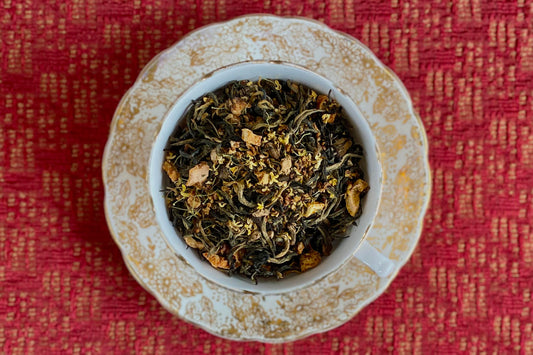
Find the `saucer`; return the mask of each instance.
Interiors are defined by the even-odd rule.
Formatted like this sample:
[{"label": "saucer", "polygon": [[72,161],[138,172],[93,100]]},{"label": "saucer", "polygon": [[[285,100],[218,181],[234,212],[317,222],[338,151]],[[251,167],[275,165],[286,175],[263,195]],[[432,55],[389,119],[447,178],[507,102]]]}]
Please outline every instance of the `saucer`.
[{"label": "saucer", "polygon": [[[291,341],[334,328],[349,320],[360,310],[382,294],[411,255],[420,237],[424,215],[429,202],[431,186],[426,137],[423,126],[401,81],[375,57],[371,51],[352,37],[335,31],[318,22],[299,18],[283,18],[267,15],[253,15],[207,26],[193,32],[171,47],[158,55],[143,69],[133,87],[124,95],[114,115],[102,163],[105,192],[105,211],[110,230],[123,255],[126,265],[136,280],[170,312],[216,335],[235,340],[253,340],[267,342]],[[380,278],[354,257],[334,273],[315,284],[300,290],[271,295],[256,295],[222,288],[202,277],[168,246],[157,223],[148,188],[148,163],[151,147],[165,114],[180,94],[209,72],[221,67],[248,60],[275,60],[299,64],[329,79],[355,102],[376,137],[383,170],[382,196],[374,224],[368,233],[367,240],[384,255],[395,262],[396,270],[387,278]]]}]

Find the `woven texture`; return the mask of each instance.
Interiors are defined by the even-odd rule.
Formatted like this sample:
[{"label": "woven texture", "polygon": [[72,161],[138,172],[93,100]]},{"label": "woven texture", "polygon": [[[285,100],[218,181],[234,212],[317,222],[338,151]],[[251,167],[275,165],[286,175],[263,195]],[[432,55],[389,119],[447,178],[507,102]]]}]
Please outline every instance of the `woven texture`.
[{"label": "woven texture", "polygon": [[[214,354],[365,353],[487,353],[532,354],[533,348],[533,3],[525,0],[514,2],[468,0],[423,2],[313,1],[142,1],[52,1],[48,4],[5,0],[0,9],[0,353],[199,353]],[[199,26],[245,14],[259,12],[315,18],[362,41],[402,78],[427,129],[433,173],[433,195],[419,247],[387,291],[348,323],[332,331],[292,343],[276,345],[234,342],[217,338],[168,314],[129,274],[104,220],[101,159],[114,109],[141,69],[153,56]]]}]

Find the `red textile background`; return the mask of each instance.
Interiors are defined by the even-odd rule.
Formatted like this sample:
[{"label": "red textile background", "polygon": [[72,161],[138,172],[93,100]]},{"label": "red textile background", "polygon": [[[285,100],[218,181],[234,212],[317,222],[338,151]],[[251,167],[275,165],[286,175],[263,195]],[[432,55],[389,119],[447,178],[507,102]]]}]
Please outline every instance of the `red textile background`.
[{"label": "red textile background", "polygon": [[[425,1],[319,1],[151,0],[76,0],[39,2],[4,0],[0,8],[0,353],[209,353],[217,354],[358,353],[369,354],[394,353],[533,353],[533,1],[527,0],[512,2],[487,0]],[[428,133],[434,187],[432,199],[419,247],[387,291],[352,320],[337,329],[296,342],[279,345],[225,341],[171,316],[130,277],[104,221],[101,158],[115,106],[149,59],[199,26],[245,14],[261,12],[311,17],[359,38],[399,75],[410,92]]]}]

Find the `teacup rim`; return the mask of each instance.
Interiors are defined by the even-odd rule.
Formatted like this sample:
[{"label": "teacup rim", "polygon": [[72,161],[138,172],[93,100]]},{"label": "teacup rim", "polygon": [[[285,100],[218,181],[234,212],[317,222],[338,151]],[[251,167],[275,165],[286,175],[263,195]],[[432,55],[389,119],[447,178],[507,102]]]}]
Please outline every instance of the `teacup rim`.
[{"label": "teacup rim", "polygon": [[[304,66],[290,62],[278,60],[244,60],[219,67],[207,73],[187,87],[179,94],[162,117],[160,126],[151,145],[147,173],[147,181],[151,206],[165,243],[175,254],[181,260],[191,267],[203,279],[229,291],[257,295],[279,295],[291,292],[299,291],[317,284],[337,271],[352,259],[368,236],[369,232],[372,228],[380,207],[383,187],[383,169],[381,156],[377,142],[369,123],[357,105],[347,92],[327,78],[316,72]],[[160,221],[160,216],[155,205],[152,183],[153,173],[152,168],[155,146],[166,122],[173,113],[174,108],[179,105],[186,95],[196,87],[223,71],[245,65],[279,65],[309,73],[328,83],[329,87],[335,90],[352,103],[356,113],[367,126],[373,145],[373,149],[376,159],[379,188],[377,192],[377,202],[372,211],[372,215],[356,246],[352,250],[352,252],[333,268],[321,276],[292,287],[287,287],[279,291],[259,290],[254,290],[246,288],[240,288],[222,283],[204,274],[186,257],[169,241],[169,237]],[[179,233],[173,227],[174,235],[181,240]],[[230,81],[222,82],[218,87],[222,87]],[[183,118],[179,117],[176,121],[176,125]],[[165,136],[167,141],[172,132]],[[185,108],[184,112],[189,108],[189,103]],[[364,147],[365,152],[369,147]],[[256,285],[250,284],[251,288]],[[214,270],[219,271],[209,265]],[[263,282],[267,280],[258,280]]]}]

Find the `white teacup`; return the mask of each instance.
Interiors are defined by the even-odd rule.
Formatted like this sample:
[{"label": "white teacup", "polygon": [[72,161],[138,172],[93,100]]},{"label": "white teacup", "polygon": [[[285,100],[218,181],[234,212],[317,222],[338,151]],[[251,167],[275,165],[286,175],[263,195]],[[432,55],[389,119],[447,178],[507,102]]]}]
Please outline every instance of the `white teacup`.
[{"label": "white teacup", "polygon": [[[207,75],[187,90],[180,96],[167,113],[152,148],[149,166],[149,188],[158,222],[170,247],[200,274],[207,279],[223,287],[239,291],[244,291],[261,294],[277,294],[295,290],[311,285],[337,270],[353,256],[357,257],[382,277],[388,276],[394,269],[394,263],[383,256],[364,239],[371,227],[378,208],[381,193],[382,171],[375,139],[367,122],[362,116],[354,102],[327,79],[305,68],[293,64],[277,62],[250,61],[235,64],[221,68]],[[262,279],[256,284],[245,278],[235,275],[230,276],[214,268],[205,259],[200,257],[195,249],[189,248],[177,232],[169,219],[162,190],[164,190],[162,165],[164,158],[164,150],[170,137],[175,131],[179,121],[190,107],[192,101],[235,80],[257,80],[261,78],[288,80],[300,83],[311,88],[320,93],[328,94],[342,106],[352,127],[352,135],[355,141],[363,146],[364,156],[360,163],[371,189],[362,200],[363,213],[357,221],[357,226],[351,228],[349,237],[335,241],[332,253],[328,256],[324,257],[319,265],[301,274],[292,274],[282,279]]]}]

